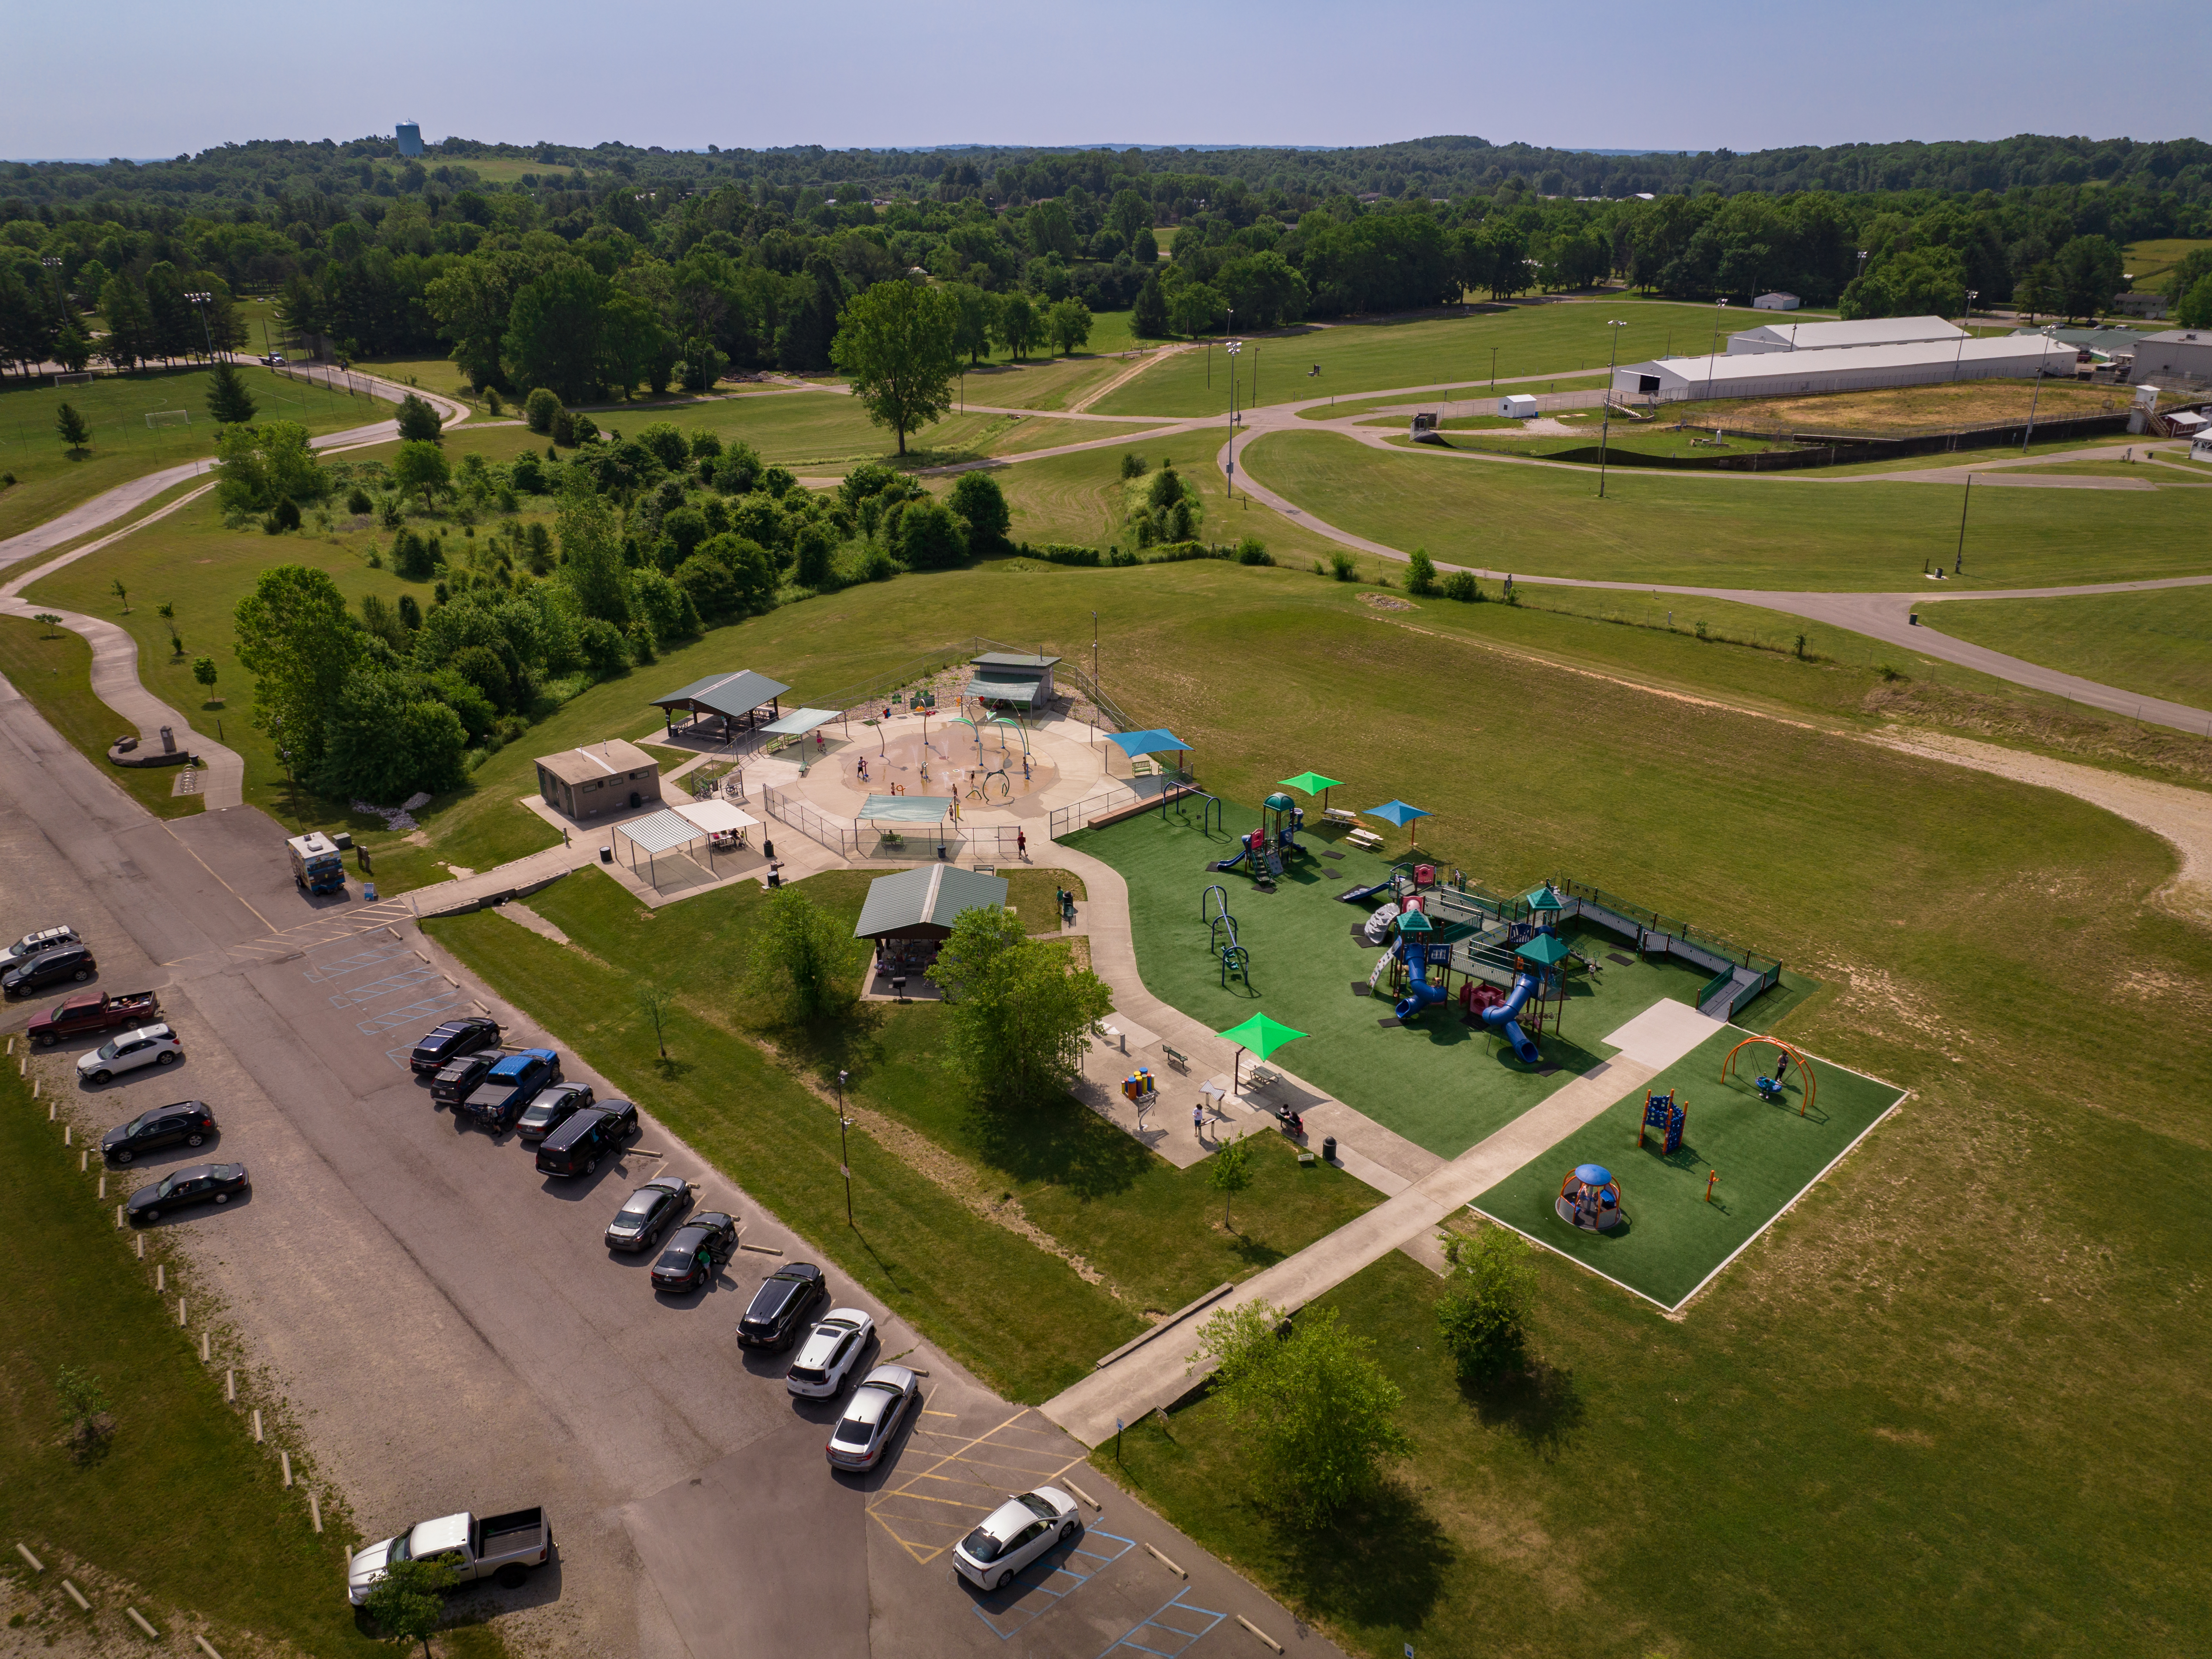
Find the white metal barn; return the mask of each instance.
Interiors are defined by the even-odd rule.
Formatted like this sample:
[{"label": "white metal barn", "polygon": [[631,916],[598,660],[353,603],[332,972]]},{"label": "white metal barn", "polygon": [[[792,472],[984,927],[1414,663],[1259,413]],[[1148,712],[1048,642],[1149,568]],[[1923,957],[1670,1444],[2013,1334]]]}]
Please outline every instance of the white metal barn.
[{"label": "white metal barn", "polygon": [[1799,296],[1785,292],[1778,291],[1756,296],[1752,302],[1753,309],[1786,312],[1798,309],[1802,302]]},{"label": "white metal barn", "polygon": [[1612,388],[1618,398],[1662,401],[1805,395],[1988,378],[2029,379],[2042,374],[2071,377],[2077,355],[2074,346],[2033,335],[1785,353],[1664,359],[1623,367],[1615,373]]},{"label": "white metal barn", "polygon": [[1955,343],[1966,331],[1940,317],[1921,316],[1838,321],[1769,324],[1729,335],[1726,350],[1733,355],[1871,347],[1935,341]]},{"label": "white metal barn", "polygon": [[1498,412],[1501,416],[1516,419],[1531,419],[1539,416],[1540,410],[1536,397],[1524,394],[1514,394],[1503,397],[1499,399]]}]

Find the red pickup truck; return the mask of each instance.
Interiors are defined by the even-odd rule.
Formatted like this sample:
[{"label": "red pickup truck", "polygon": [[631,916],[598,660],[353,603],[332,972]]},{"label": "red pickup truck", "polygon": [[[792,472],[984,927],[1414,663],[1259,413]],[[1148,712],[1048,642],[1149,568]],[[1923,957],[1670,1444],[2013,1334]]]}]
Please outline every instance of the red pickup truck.
[{"label": "red pickup truck", "polygon": [[48,1048],[60,1039],[113,1029],[136,1027],[155,1018],[159,1012],[158,994],[151,991],[121,994],[88,993],[68,999],[32,1018],[27,1031],[33,1044]]}]

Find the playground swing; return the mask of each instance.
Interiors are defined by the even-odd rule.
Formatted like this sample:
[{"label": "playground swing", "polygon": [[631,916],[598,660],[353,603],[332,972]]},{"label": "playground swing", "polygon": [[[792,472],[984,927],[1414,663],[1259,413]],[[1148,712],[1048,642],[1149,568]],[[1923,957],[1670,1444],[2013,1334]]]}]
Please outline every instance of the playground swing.
[{"label": "playground swing", "polygon": [[1799,1115],[1803,1117],[1815,1099],[1817,1083],[1815,1073],[1804,1053],[1783,1039],[1766,1036],[1753,1036],[1737,1043],[1723,1059],[1719,1079],[1725,1083],[1736,1071],[1738,1055],[1746,1048],[1759,1045],[1771,1046],[1778,1051],[1776,1073],[1771,1078],[1753,1073],[1753,1084],[1761,1099],[1770,1103],[1785,1103],[1784,1080],[1792,1064],[1799,1070],[1801,1094]]}]

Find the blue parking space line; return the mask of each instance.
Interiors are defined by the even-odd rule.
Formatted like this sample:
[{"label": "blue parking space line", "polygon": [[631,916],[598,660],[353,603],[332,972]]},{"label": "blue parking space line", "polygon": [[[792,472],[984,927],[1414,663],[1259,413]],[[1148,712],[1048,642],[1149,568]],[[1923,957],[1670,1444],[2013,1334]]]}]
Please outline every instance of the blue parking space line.
[{"label": "blue parking space line", "polygon": [[[1050,1551],[1012,1580],[1024,1599],[1018,1605],[1007,1607],[994,1613],[979,1601],[974,1604],[977,1615],[1001,1641],[1007,1640],[1077,1589],[1100,1569],[1117,1560],[1135,1546],[1133,1540],[1086,1529],[1080,1534],[1081,1541],[1063,1550],[1055,1562]],[[1093,1540],[1109,1540],[1119,1547],[1109,1553],[1090,1547]],[[1051,1587],[1055,1578],[1072,1580],[1063,1589]],[[1078,1558],[1088,1558],[1088,1563],[1078,1568]],[[1042,1576],[1031,1577],[1041,1568]]]},{"label": "blue parking space line", "polygon": [[[1133,1651],[1158,1656],[1159,1659],[1176,1659],[1227,1618],[1227,1613],[1201,1607],[1183,1600],[1188,1589],[1178,1592],[1176,1595],[1100,1652],[1100,1659],[1121,1651]],[[1165,1616],[1172,1612],[1205,1621],[1194,1631],[1167,1622]],[[1138,1639],[1144,1634],[1150,1634],[1152,1641]],[[1162,1642],[1164,1645],[1152,1646],[1152,1641]]]}]

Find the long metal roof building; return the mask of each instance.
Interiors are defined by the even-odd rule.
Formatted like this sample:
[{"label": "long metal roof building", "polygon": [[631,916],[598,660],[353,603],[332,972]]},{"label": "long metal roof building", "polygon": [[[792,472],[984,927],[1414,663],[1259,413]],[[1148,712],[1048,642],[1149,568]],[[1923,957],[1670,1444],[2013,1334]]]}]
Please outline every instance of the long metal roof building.
[{"label": "long metal roof building", "polygon": [[1956,343],[1966,331],[1938,316],[1922,316],[1793,323],[1770,323],[1729,335],[1726,349],[1729,356],[1839,349],[1855,349],[1933,341]]},{"label": "long metal roof building", "polygon": [[1622,367],[1613,374],[1614,396],[1627,400],[1680,401],[1804,395],[1989,378],[2032,379],[2039,374],[2071,376],[2078,355],[2072,345],[2032,335],[1761,355],[1663,359]]}]

